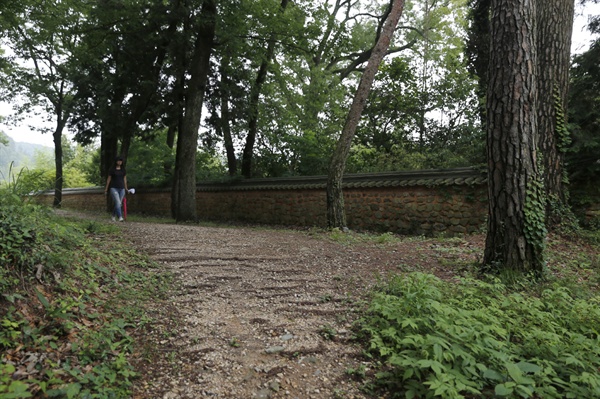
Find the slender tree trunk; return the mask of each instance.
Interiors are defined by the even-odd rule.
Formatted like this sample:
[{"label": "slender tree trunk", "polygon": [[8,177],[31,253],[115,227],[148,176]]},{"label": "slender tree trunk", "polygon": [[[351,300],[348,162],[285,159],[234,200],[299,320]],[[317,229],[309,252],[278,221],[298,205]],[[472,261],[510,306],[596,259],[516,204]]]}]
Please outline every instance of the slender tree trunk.
[{"label": "slender tree trunk", "polygon": [[214,39],[216,15],[216,5],[214,0],[204,0],[201,16],[202,20],[196,41],[190,71],[191,76],[186,96],[183,126],[177,141],[177,149],[174,186],[172,192],[172,199],[175,211],[174,218],[178,221],[197,221],[196,200],[196,156],[198,144],[198,138],[204,94],[210,68],[210,57]]},{"label": "slender tree trunk", "polygon": [[[251,90],[249,108],[249,119],[248,132],[242,155],[241,172],[244,177],[249,178],[252,176],[252,159],[257,133],[259,110],[259,98],[262,86],[266,78],[267,69],[270,62],[265,59],[261,64],[254,85]],[[269,53],[267,57],[271,57],[274,51],[274,41],[272,40],[269,44],[267,52]]]},{"label": "slender tree trunk", "polygon": [[[173,60],[176,79],[175,77],[174,87],[171,94],[173,104],[169,111],[171,117],[167,133],[166,143],[168,147],[172,149],[175,145],[175,141],[179,132],[183,131],[183,119],[185,103],[185,96],[186,56],[186,47],[178,40],[171,41],[171,55]],[[175,171],[173,171],[173,175],[171,203],[171,213],[174,218],[177,213],[177,205],[179,202],[179,182],[175,177]],[[186,37],[190,30],[190,18],[186,13],[183,25],[184,37]],[[173,163],[169,161],[165,161],[164,166],[165,175],[170,175],[174,167]]]},{"label": "slender tree trunk", "polygon": [[543,155],[543,164],[545,180],[545,189],[548,200],[546,211],[549,225],[560,222],[560,213],[554,212],[557,208],[566,210],[567,204],[563,178],[564,170],[564,143],[567,139],[566,122],[570,59],[570,52],[574,13],[574,0],[546,0],[538,2],[537,15],[538,43],[538,76],[539,104],[538,113],[539,147]]},{"label": "slender tree trunk", "polygon": [[[122,86],[118,86],[111,94],[110,99],[110,106],[99,110],[101,122],[102,120],[101,133],[101,172],[102,182],[99,184],[105,184],[108,174],[109,169],[114,166],[115,159],[118,154],[119,146],[119,140],[121,137],[124,120],[122,116],[122,109],[121,104],[123,104],[127,94],[125,90]],[[107,209],[111,209],[110,204],[110,198],[107,201]]]},{"label": "slender tree trunk", "polygon": [[[97,183],[103,187],[106,183],[109,169],[114,165],[115,158],[117,154],[118,142],[117,138],[108,131],[102,128],[101,134],[100,155],[101,182]],[[110,196],[106,196],[106,210],[109,211],[112,209]]]},{"label": "slender tree trunk", "polygon": [[230,90],[229,88],[231,83],[229,79],[228,71],[229,57],[227,56],[223,56],[221,62],[221,115],[219,120],[220,128],[223,136],[227,159],[229,176],[235,176],[237,173],[237,163],[230,125],[229,102]]},{"label": "slender tree trunk", "polygon": [[[259,98],[262,91],[262,87],[266,79],[268,68],[274,56],[275,48],[275,35],[272,35],[269,40],[266,55],[259,68],[256,79],[251,91],[249,106],[249,127],[245,145],[243,150],[241,166],[241,172],[244,177],[249,178],[252,176],[252,161],[254,146],[256,139],[258,126],[259,108]],[[281,13],[284,12],[289,0],[281,0],[280,9]]]},{"label": "slender tree trunk", "polygon": [[[418,103],[418,117],[417,121],[419,142],[419,147],[424,150],[427,133],[426,120],[427,111],[430,106],[430,92],[429,87],[431,76],[429,69],[430,61],[430,49],[431,47],[430,42],[431,28],[427,27],[423,32],[424,46],[422,50],[422,63],[420,67],[419,85],[418,89],[419,91],[417,99]],[[423,11],[425,20],[430,18],[431,9],[430,0],[425,0],[423,5],[424,9]]]},{"label": "slender tree trunk", "polygon": [[545,237],[543,187],[538,169],[537,139],[537,78],[536,74],[537,54],[534,25],[535,15],[535,4],[533,0],[492,0],[490,67],[488,71],[489,84],[487,95],[488,184],[489,204],[488,229],[484,257],[484,269],[496,272],[508,270],[541,274],[543,265],[543,244]]},{"label": "slender tree trunk", "polygon": [[[184,96],[185,88],[186,62],[185,64],[186,53],[185,48],[176,40],[172,42],[173,48],[172,53],[176,78],[171,96],[172,96],[173,105],[170,110],[171,116],[171,120],[169,125],[166,143],[170,148],[173,148],[177,134],[177,132],[181,131],[183,123],[184,106],[185,100]],[[185,31],[189,30],[188,23],[184,23],[184,29]]]},{"label": "slender tree trunk", "polygon": [[[132,138],[134,133],[130,130],[123,132],[122,140],[121,145],[119,152],[119,155],[124,156],[122,157],[127,158],[131,145]],[[133,126],[131,126],[130,129],[133,129]]]},{"label": "slender tree trunk", "polygon": [[488,83],[487,74],[490,52],[489,48],[490,32],[490,12],[491,0],[470,0],[472,26],[469,30],[466,51],[470,61],[470,72],[478,77],[478,82],[477,95],[480,100],[478,110],[482,126],[485,128],[486,119],[485,112],[486,107],[485,100]]},{"label": "slender tree trunk", "polygon": [[327,212],[328,224],[330,228],[346,228],[346,218],[344,208],[344,201],[342,189],[342,183],[346,162],[355,132],[371,88],[376,73],[382,60],[386,53],[392,38],[394,31],[403,12],[404,0],[392,0],[390,13],[384,24],[381,34],[372,52],[360,81],[341,134],[331,160],[327,183]]},{"label": "slender tree trunk", "polygon": [[[167,144],[171,149],[175,144],[175,140],[177,133],[181,131],[183,124],[183,117],[185,101],[185,88],[186,64],[186,46],[179,40],[173,40],[170,44],[175,78],[175,82],[173,86],[173,90],[171,94],[173,105],[170,110],[173,119],[169,122],[169,129],[167,132]],[[190,16],[182,11],[184,16],[183,27],[183,37],[187,37],[190,32]]]},{"label": "slender tree trunk", "polygon": [[62,134],[66,121],[62,117],[60,109],[58,113],[57,125],[53,134],[55,162],[55,191],[53,203],[53,207],[60,208],[62,201],[62,193],[64,181],[63,172],[63,159]]}]

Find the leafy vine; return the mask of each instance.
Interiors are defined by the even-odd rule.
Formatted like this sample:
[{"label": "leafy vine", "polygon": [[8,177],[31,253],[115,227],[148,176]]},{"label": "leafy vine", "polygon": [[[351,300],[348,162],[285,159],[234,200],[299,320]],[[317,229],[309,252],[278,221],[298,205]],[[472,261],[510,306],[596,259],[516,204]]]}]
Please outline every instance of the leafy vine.
[{"label": "leafy vine", "polygon": [[565,116],[561,98],[559,89],[557,84],[554,84],[553,92],[555,112],[556,114],[556,127],[555,131],[557,140],[557,147],[560,153],[566,153],[572,141],[568,130]]},{"label": "leafy vine", "polygon": [[[536,261],[542,266],[544,262],[544,254],[546,243],[547,229],[545,221],[545,207],[547,200],[544,185],[542,178],[543,173],[539,172],[533,178],[529,180],[524,207],[524,232],[527,242],[535,248]],[[540,164],[538,167],[541,172],[542,168]]]},{"label": "leafy vine", "polygon": [[[555,130],[557,147],[558,151],[563,154],[567,152],[572,142],[570,134],[567,127],[566,119],[558,85],[555,83],[553,88],[554,106],[555,110],[556,126]],[[566,168],[563,168],[562,178],[563,184],[569,184]]]}]

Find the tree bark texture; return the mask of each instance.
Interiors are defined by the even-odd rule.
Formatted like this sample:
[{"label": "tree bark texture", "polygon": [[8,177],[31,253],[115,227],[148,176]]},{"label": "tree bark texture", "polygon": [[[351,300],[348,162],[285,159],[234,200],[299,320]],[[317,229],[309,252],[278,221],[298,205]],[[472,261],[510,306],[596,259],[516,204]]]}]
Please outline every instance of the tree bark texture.
[{"label": "tree bark texture", "polygon": [[494,271],[504,270],[541,272],[543,255],[539,246],[526,232],[528,225],[526,206],[539,179],[537,160],[537,89],[536,68],[537,62],[534,20],[535,16],[535,5],[533,0],[492,0],[491,49],[488,76],[489,82],[487,96],[487,124],[488,180],[489,207],[488,228],[484,257],[484,267]]},{"label": "tree bark texture", "polygon": [[537,3],[537,20],[538,76],[539,105],[538,112],[539,148],[543,155],[543,161],[546,195],[548,199],[547,216],[552,213],[552,207],[558,204],[566,205],[565,189],[563,183],[564,154],[561,150],[562,135],[567,133],[557,128],[557,121],[562,118],[559,125],[566,125],[567,105],[569,78],[571,37],[573,28],[574,8],[574,0],[544,0]]},{"label": "tree bark texture", "polygon": [[190,70],[190,79],[185,98],[185,111],[182,129],[178,136],[177,144],[174,183],[172,194],[172,200],[175,212],[174,217],[177,222],[184,221],[197,221],[196,200],[196,155],[198,144],[198,135],[205,89],[208,77],[210,55],[212,50],[215,30],[216,12],[215,0],[206,0],[203,5],[199,30],[196,40]]},{"label": "tree bark texture", "polygon": [[404,6],[404,0],[392,0],[390,13],[384,24],[381,34],[377,40],[360,81],[340,137],[335,148],[330,164],[327,185],[327,211],[328,227],[333,228],[346,228],[346,220],[342,187],[343,176],[347,159],[355,132],[371,88],[376,73],[382,60],[386,53],[392,38],[395,29],[402,14]]}]

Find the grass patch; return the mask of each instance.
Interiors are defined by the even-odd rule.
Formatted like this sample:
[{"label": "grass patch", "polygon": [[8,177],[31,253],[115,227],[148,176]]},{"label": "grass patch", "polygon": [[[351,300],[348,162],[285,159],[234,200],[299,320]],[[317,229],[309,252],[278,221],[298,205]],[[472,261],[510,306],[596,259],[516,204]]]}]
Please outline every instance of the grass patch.
[{"label": "grass patch", "polygon": [[360,244],[374,244],[386,246],[409,241],[409,242],[423,240],[423,237],[415,237],[403,236],[388,232],[379,234],[375,233],[365,232],[366,233],[351,231],[353,230],[343,231],[339,228],[329,229],[319,229],[313,228],[309,230],[309,235],[323,238],[346,246],[350,246]]}]

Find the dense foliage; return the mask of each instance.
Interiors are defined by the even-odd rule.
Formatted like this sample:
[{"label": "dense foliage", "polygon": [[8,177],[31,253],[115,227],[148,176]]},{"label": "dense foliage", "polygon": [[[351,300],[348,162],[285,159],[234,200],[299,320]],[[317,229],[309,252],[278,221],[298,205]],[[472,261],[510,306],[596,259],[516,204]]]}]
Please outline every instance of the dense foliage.
[{"label": "dense foliage", "polygon": [[[259,0],[219,5],[215,44],[205,101],[205,115],[200,140],[200,159],[216,161],[235,175],[247,146],[250,116],[257,113],[258,134],[251,148],[254,177],[327,174],[328,162],[357,81],[380,24],[387,2],[361,2],[351,5],[338,1],[298,1],[280,11],[280,1]],[[119,142],[126,153],[153,143],[164,152],[173,152],[178,125],[181,121],[186,69],[190,59],[202,1],[191,1],[186,9],[174,3],[133,0],[120,3],[117,8],[101,3],[62,2],[58,6],[26,1],[8,7],[0,20],[0,28],[7,32],[6,44],[24,54],[33,49],[48,49],[36,52],[52,65],[59,65],[67,102],[43,103],[51,115],[55,106],[68,104],[65,116],[81,143],[101,142],[105,145],[94,166],[100,168],[111,164]],[[482,67],[475,65],[486,51],[473,41],[484,36],[472,29],[484,29],[478,10],[484,10],[486,2],[461,0],[445,1],[406,1],[405,12],[389,53],[377,77],[348,160],[348,172],[365,172],[478,165],[484,163],[484,143],[479,114],[482,96],[475,77],[468,74],[464,50],[467,34],[471,70],[482,76]],[[48,83],[48,69],[41,66],[39,74],[6,55],[2,58],[4,68],[4,89],[11,89],[15,99],[23,98],[31,87],[30,99],[40,98],[35,92]],[[139,176],[148,184],[171,182],[174,160],[162,161],[165,167],[151,167]],[[250,102],[260,67],[266,58],[266,43],[274,42],[272,62],[268,63],[257,105]],[[574,105],[570,117],[575,135],[585,129],[585,112],[596,108]],[[593,151],[585,140],[577,140],[572,153]],[[27,20],[32,26],[20,33],[17,22]],[[574,167],[578,176],[588,176],[588,169]],[[28,34],[29,47],[25,46],[20,34]],[[43,31],[60,32],[52,38]],[[213,171],[198,177],[214,176]],[[77,38],[76,43],[64,38]]]},{"label": "dense foliage", "polygon": [[600,40],[595,40],[587,51],[574,57],[571,78],[569,118],[572,139],[572,143],[568,150],[567,158],[570,181],[572,185],[573,199],[576,205],[586,206],[597,202],[600,191],[600,134],[600,98],[598,94],[600,90],[600,65],[598,61],[600,57]]},{"label": "dense foliage", "polygon": [[[279,1],[259,0],[219,4],[217,27],[205,103],[204,122],[200,139],[202,152],[220,160],[231,172],[238,173],[243,153],[252,157],[253,177],[324,174],[360,74],[382,24],[388,2],[297,1],[281,10]],[[4,43],[22,57],[35,49],[49,65],[58,66],[65,101],[46,100],[35,92],[42,87],[52,88],[46,77],[53,71],[40,63],[39,75],[9,57],[12,67],[5,70],[14,98],[41,99],[50,116],[61,108],[64,122],[68,122],[81,144],[98,143],[103,147],[97,167],[107,167],[117,151],[129,153],[138,141],[146,142],[160,132],[161,144],[172,150],[182,118],[194,42],[201,24],[201,1],[191,1],[184,8],[176,3],[132,0],[113,5],[69,1],[54,5],[26,1],[8,8],[0,21],[0,28],[7,33]],[[465,72],[463,50],[466,6],[464,0],[440,1],[407,1],[402,20],[367,105],[349,165],[352,172],[474,165],[482,162],[483,149],[476,114],[475,79]],[[161,170],[155,170],[150,180],[166,178]],[[28,21],[28,30],[19,30],[22,21]],[[61,34],[53,36],[43,34],[52,30]],[[259,85],[260,68],[266,69]],[[24,46],[24,34],[31,45]],[[257,136],[249,140],[254,128]]]},{"label": "dense foliage", "polygon": [[550,286],[538,291],[511,288],[496,281],[487,282],[479,280],[465,279],[459,282],[444,282],[430,275],[414,274],[394,277],[376,293],[362,324],[362,331],[368,339],[371,356],[384,362],[382,369],[377,375],[378,383],[390,391],[395,398],[466,398],[471,397],[542,398],[590,398],[600,396],[600,350],[597,344],[599,337],[597,327],[600,323],[600,298],[597,294],[583,297],[580,289],[575,293],[560,285]]}]

